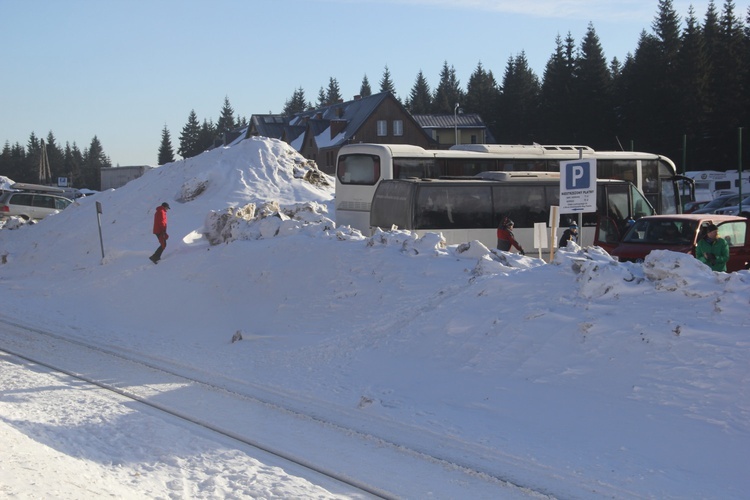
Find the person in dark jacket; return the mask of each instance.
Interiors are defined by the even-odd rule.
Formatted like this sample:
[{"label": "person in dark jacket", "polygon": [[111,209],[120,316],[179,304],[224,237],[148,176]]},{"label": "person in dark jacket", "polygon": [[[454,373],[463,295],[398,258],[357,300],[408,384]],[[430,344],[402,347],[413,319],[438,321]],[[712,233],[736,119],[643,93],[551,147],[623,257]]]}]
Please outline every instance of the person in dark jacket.
[{"label": "person in dark jacket", "polygon": [[525,255],[524,250],[515,238],[512,231],[514,226],[514,222],[507,217],[503,217],[500,225],[497,230],[497,249],[504,251],[510,251],[511,247],[515,247],[520,255]]},{"label": "person in dark jacket", "polygon": [[153,232],[156,236],[159,242],[159,246],[156,250],[153,255],[149,257],[152,262],[156,264],[160,259],[163,252],[167,245],[167,240],[169,236],[167,233],[167,212],[170,208],[168,203],[164,202],[158,207],[156,209],[154,217]]},{"label": "person in dark jacket", "polygon": [[569,227],[569,228],[564,231],[560,239],[558,246],[560,248],[567,247],[568,242],[571,241],[578,243],[578,226],[576,222],[572,222]]}]

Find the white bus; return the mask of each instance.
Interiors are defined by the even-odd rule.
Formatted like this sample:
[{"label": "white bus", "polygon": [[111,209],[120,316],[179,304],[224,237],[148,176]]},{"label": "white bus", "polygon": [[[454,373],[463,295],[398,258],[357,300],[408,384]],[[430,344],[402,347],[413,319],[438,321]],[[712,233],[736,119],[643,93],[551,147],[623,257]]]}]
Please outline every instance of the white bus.
[{"label": "white bus", "polygon": [[[393,179],[380,181],[373,198],[370,213],[370,230],[380,228],[386,230],[394,226],[422,234],[429,231],[442,233],[448,245],[478,240],[490,248],[497,247],[496,230],[505,216],[514,221],[514,236],[527,252],[534,248],[534,225],[541,222],[547,225],[550,219],[550,207],[559,205],[559,173],[543,172],[486,172],[474,178],[412,179]],[[629,181],[597,179],[596,213],[583,213],[579,243],[584,246],[595,244],[609,250],[614,248],[628,225],[628,217],[638,218],[654,214],[654,209],[642,193]],[[580,215],[562,214],[558,226],[566,227]],[[546,247],[555,246],[552,241]]]},{"label": "white bus", "polygon": [[335,216],[337,225],[349,225],[364,232],[369,231],[369,219],[370,205],[378,183],[383,179],[416,178],[438,178],[442,176],[472,176],[485,171],[536,171],[559,172],[560,161],[578,159],[597,159],[597,178],[624,180],[631,182],[641,190],[659,214],[681,213],[682,206],[675,165],[670,159],[660,155],[640,152],[607,152],[597,151],[585,146],[499,145],[459,145],[447,150],[428,150],[411,145],[362,144],[346,145],[339,151],[336,168],[336,183]]}]

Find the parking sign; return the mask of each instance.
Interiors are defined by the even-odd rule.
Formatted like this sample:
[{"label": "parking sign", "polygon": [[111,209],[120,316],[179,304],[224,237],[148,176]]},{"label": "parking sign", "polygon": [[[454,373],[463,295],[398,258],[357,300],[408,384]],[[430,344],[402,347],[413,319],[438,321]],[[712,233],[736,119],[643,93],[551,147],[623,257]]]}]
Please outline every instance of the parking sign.
[{"label": "parking sign", "polygon": [[560,162],[560,213],[580,213],[596,211],[596,159],[579,159]]}]

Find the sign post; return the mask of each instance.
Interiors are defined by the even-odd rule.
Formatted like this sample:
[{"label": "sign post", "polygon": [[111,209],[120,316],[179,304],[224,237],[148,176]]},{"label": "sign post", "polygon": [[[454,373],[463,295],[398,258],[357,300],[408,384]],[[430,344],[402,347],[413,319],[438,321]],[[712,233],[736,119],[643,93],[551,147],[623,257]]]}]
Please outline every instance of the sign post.
[{"label": "sign post", "polygon": [[596,212],[597,182],[596,169],[596,159],[579,159],[560,162],[560,201],[559,214],[578,214],[578,224],[580,228],[579,243],[583,243],[582,213]]},{"label": "sign post", "polygon": [[105,257],[103,242],[101,222],[102,206],[101,204],[98,200],[96,203],[96,207],[98,224],[100,240],[102,259],[103,261]]}]

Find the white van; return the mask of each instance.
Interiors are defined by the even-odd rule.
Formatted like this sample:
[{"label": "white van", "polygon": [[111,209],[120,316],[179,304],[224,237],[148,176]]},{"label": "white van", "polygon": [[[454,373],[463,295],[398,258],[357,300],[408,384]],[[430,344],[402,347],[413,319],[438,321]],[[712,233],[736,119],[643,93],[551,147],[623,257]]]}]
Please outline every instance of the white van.
[{"label": "white van", "polygon": [[36,220],[41,219],[51,214],[59,212],[69,206],[73,201],[62,196],[45,193],[26,191],[4,191],[0,196],[0,218],[8,218],[12,216],[20,217],[26,220]]}]

